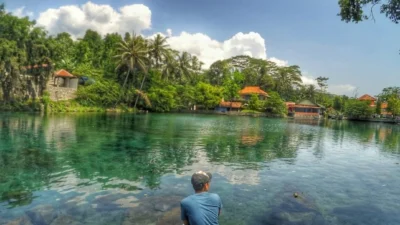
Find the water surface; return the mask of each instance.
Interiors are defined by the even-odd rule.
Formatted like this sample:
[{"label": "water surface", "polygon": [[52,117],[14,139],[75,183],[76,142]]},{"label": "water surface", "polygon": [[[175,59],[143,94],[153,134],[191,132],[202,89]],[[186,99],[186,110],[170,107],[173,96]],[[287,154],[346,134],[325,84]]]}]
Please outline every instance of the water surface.
[{"label": "water surface", "polygon": [[[224,206],[219,224],[244,224],[358,224],[363,225],[400,224],[400,191],[400,126],[386,124],[339,121],[297,121],[281,119],[173,114],[136,115],[114,114],[63,115],[45,116],[29,114],[0,114],[0,224],[124,224],[179,224],[179,200],[193,193],[190,183],[190,175],[197,170],[208,170],[214,174],[210,189],[221,196]],[[292,197],[295,192],[299,194],[299,198]]]}]

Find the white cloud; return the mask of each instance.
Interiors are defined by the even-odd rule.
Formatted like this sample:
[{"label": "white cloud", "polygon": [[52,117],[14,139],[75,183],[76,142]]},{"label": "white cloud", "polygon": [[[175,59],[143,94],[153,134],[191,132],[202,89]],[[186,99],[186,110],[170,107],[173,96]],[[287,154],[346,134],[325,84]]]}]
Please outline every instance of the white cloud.
[{"label": "white cloud", "polygon": [[167,36],[170,37],[172,36],[172,29],[167,29],[166,32],[167,32]]},{"label": "white cloud", "polygon": [[307,72],[303,71],[302,73],[302,77],[301,77],[303,84],[308,85],[317,85],[317,82],[314,77],[308,74]]},{"label": "white cloud", "polygon": [[24,17],[28,16],[29,17],[33,17],[34,13],[31,11],[29,11],[25,10],[25,6],[23,6],[21,7],[16,9],[12,11],[12,13],[13,15],[21,18]]},{"label": "white cloud", "polygon": [[341,95],[352,95],[356,89],[356,87],[350,84],[342,84],[338,85],[334,85],[328,86],[328,91],[331,93]]},{"label": "white cloud", "polygon": [[[201,61],[205,63],[205,68],[208,68],[213,62],[239,55],[246,55],[257,58],[263,59],[267,59],[266,46],[264,38],[258,33],[254,32],[244,33],[240,32],[231,37],[230,39],[220,42],[211,38],[207,34],[199,33],[191,34],[186,32],[182,32],[177,36],[172,36],[172,31],[169,30],[167,36],[169,36],[168,42],[172,48],[181,51],[186,51],[198,57]],[[287,65],[287,61],[280,60],[273,57],[268,59],[275,62],[280,66]]]},{"label": "white cloud", "polygon": [[288,61],[277,59],[279,58],[272,57],[268,59],[268,60],[273,62],[276,63],[277,66],[281,67],[288,66]]},{"label": "white cloud", "polygon": [[103,35],[110,33],[117,32],[122,34],[126,32],[132,32],[141,33],[141,31],[151,28],[151,10],[146,6],[142,4],[136,4],[124,6],[117,11],[113,9],[110,5],[99,5],[89,1],[85,4],[81,6],[71,5],[62,6],[56,9],[49,9],[44,12],[40,13],[39,17],[37,20],[38,25],[44,27],[52,34],[56,34],[62,32],[68,32],[75,37],[82,37],[87,29],[92,29]]}]

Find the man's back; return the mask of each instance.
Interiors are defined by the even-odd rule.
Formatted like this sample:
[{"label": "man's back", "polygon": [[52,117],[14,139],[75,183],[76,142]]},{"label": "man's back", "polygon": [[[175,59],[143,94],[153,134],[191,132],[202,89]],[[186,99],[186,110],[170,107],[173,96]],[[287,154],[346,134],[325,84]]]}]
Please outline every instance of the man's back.
[{"label": "man's back", "polygon": [[201,192],[203,193],[194,194],[186,198],[181,201],[181,219],[189,221],[189,225],[218,225],[218,220],[219,212],[222,207],[222,203],[220,197],[216,194],[205,192]]}]

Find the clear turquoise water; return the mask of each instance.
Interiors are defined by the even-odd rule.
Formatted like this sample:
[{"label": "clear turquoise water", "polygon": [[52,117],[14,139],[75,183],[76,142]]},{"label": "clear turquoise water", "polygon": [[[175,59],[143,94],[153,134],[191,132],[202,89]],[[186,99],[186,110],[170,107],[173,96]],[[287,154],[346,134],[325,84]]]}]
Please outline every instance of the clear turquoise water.
[{"label": "clear turquoise water", "polygon": [[[0,224],[87,224],[179,224],[179,200],[193,193],[190,183],[190,175],[197,170],[209,170],[214,176],[210,190],[219,194],[223,201],[224,207],[219,224],[358,224],[363,225],[400,224],[400,126],[386,124],[339,121],[296,121],[281,119],[173,114],[139,115],[102,115],[98,114],[45,116],[24,114],[0,114]],[[299,198],[292,197],[294,192],[300,194]]]}]

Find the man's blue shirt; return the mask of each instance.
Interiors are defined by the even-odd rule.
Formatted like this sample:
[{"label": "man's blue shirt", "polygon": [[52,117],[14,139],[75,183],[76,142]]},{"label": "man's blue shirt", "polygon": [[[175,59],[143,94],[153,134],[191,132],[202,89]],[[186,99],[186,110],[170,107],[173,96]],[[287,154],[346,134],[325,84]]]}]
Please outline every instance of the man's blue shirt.
[{"label": "man's blue shirt", "polygon": [[218,225],[219,210],[222,208],[222,203],[220,198],[217,194],[205,192],[201,192],[203,193],[194,194],[187,197],[181,201],[181,220],[188,220],[190,225]]}]

